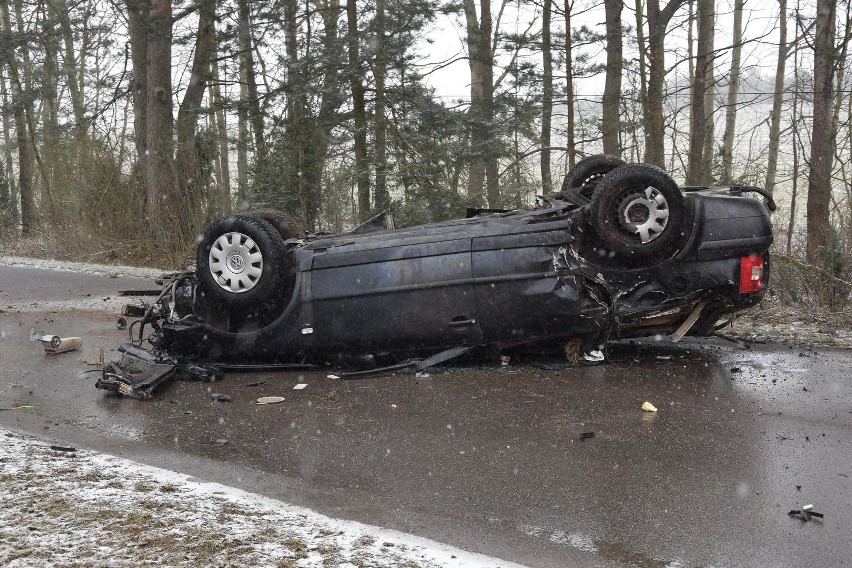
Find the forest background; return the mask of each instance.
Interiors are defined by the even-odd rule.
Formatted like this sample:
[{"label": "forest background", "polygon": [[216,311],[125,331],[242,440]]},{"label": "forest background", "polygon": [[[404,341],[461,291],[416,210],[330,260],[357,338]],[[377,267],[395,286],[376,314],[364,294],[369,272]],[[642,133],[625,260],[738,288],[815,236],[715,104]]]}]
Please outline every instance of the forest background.
[{"label": "forest background", "polygon": [[851,0],[598,0],[253,0],[1,0],[0,5],[0,144],[0,230],[3,252],[93,261],[177,265],[185,258],[206,223],[223,214],[266,206],[286,211],[312,231],[338,231],[389,209],[401,226],[458,217],[466,206],[523,207],[534,204],[536,195],[559,189],[563,175],[582,157],[602,152],[662,166],[683,184],[704,185],[741,183],[766,187],[778,201],[772,266],[774,298],[844,316],[852,261],[852,111],[849,44],[852,33]]}]

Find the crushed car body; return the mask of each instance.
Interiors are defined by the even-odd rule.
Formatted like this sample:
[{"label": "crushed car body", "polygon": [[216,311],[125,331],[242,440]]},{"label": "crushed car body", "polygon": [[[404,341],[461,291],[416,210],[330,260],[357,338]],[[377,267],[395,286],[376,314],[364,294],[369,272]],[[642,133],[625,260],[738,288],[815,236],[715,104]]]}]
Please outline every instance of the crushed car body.
[{"label": "crushed car body", "polygon": [[[131,327],[132,349],[144,347],[180,366],[212,367],[326,364],[345,356],[379,361],[464,352],[481,346],[502,350],[533,343],[560,347],[574,339],[584,353],[602,348],[607,339],[666,334],[677,340],[684,335],[709,335],[725,317],[757,303],[765,293],[772,229],[766,203],[750,195],[759,188],[680,188],[662,169],[642,164],[620,164],[607,158],[594,163],[599,169],[567,181],[562,191],[543,197],[543,207],[518,211],[477,211],[469,218],[394,230],[389,218],[381,216],[353,230],[335,235],[299,235],[277,218],[247,215],[228,216],[209,225],[197,249],[197,270],[172,277],[156,300]],[[100,387],[119,391],[121,364],[112,364],[110,377]],[[210,376],[196,369],[195,376]]]}]

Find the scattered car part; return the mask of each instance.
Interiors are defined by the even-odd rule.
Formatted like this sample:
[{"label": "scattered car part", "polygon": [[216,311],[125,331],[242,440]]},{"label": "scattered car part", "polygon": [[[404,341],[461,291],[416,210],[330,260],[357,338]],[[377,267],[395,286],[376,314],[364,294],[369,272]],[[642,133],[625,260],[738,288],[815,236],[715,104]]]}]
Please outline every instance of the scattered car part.
[{"label": "scattered car part", "polygon": [[677,343],[684,337],[698,320],[702,313],[706,302],[703,301],[698,303],[687,318],[675,332],[671,334],[670,338],[672,342]]},{"label": "scattered car part", "polygon": [[231,396],[225,394],[219,393],[213,393],[210,395],[212,400],[218,402],[232,402],[232,400]]},{"label": "scattered car part", "polygon": [[[148,289],[144,290],[122,290],[118,292],[118,296],[132,296],[136,297],[147,296],[158,296],[161,290],[159,289]],[[122,314],[131,317],[139,317],[129,314]]]},{"label": "scattered car part", "polygon": [[61,338],[57,335],[46,335],[38,333],[32,328],[30,336],[30,341],[40,341],[46,353],[53,354],[59,354],[71,351],[77,349],[82,346],[82,338],[78,337],[69,337]]},{"label": "scattered car part", "polygon": [[116,329],[121,330],[122,330],[126,329],[128,324],[127,320],[122,317],[120,317],[116,322]]},{"label": "scattered car part", "polygon": [[583,361],[586,363],[600,363],[604,361],[605,357],[602,351],[598,349],[594,349],[590,351],[583,353]]},{"label": "scattered car part", "polygon": [[444,363],[468,353],[475,349],[471,346],[463,346],[449,349],[436,354],[415,364],[416,369],[419,371]]},{"label": "scattered car part", "polygon": [[[135,318],[139,318],[144,317],[146,310],[146,306],[140,306],[129,304],[125,304],[122,308],[120,315],[126,317]],[[162,292],[162,289],[158,289],[160,290],[156,290],[156,294],[152,294],[159,297]]]},{"label": "scattered car part", "polygon": [[150,399],[155,388],[161,384],[179,375],[204,380],[221,377],[221,371],[211,366],[204,366],[192,363],[185,363],[163,352],[147,350],[130,343],[123,343],[118,350],[122,355],[118,361],[108,363],[104,368],[101,376],[96,383],[95,387],[139,399]]},{"label": "scattered car part", "polygon": [[52,450],[65,453],[73,453],[77,451],[78,450],[74,447],[56,445],[52,445],[48,447]]},{"label": "scattered car part", "polygon": [[651,403],[647,401],[645,401],[642,405],[641,409],[644,411],[649,412],[657,412],[658,409]]},{"label": "scattered car part", "polygon": [[95,358],[92,360],[83,360],[82,362],[87,365],[101,367],[103,367],[104,363],[104,352],[102,348],[98,348],[95,354]]},{"label": "scattered car part", "polygon": [[792,510],[788,512],[788,516],[800,518],[803,522],[807,522],[811,520],[811,518],[817,518],[821,519],[824,518],[824,514],[813,511],[813,507],[812,503],[807,505],[803,506],[801,510]]},{"label": "scattered car part", "polygon": [[262,405],[275,404],[285,401],[285,398],[280,396],[265,396],[263,397],[259,397],[256,401],[258,405]]}]

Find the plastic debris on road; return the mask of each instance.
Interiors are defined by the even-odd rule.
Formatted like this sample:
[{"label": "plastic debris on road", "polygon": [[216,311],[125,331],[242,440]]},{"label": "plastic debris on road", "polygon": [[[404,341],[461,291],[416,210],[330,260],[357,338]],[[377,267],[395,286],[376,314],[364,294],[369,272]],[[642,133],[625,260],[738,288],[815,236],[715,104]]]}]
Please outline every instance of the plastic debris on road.
[{"label": "plastic debris on road", "polygon": [[811,518],[817,518],[821,519],[824,518],[824,514],[813,511],[813,504],[808,504],[803,506],[801,510],[792,510],[788,512],[788,516],[797,518],[803,521],[803,522],[807,522],[811,520]]},{"label": "plastic debris on road", "polygon": [[648,412],[657,412],[657,408],[651,403],[647,401],[645,401],[642,405],[642,410]]},{"label": "plastic debris on road", "polygon": [[58,354],[68,352],[77,349],[82,346],[82,338],[78,337],[69,337],[61,338],[57,335],[46,335],[38,333],[32,328],[30,336],[30,341],[37,341],[41,343],[46,353],[51,354]]},{"label": "plastic debris on road", "polygon": [[286,398],[279,396],[265,396],[257,399],[257,404],[262,405],[275,404],[283,402]]},{"label": "plastic debris on road", "polygon": [[303,383],[302,383],[295,385],[293,388],[293,390],[302,390],[306,388],[307,386],[307,384]]}]

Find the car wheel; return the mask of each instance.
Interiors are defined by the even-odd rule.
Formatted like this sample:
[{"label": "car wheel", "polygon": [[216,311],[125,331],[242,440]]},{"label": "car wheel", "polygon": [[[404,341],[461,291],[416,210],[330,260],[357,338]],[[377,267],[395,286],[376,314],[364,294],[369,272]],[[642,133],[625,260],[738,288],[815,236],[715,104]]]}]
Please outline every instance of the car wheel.
[{"label": "car wheel", "polygon": [[564,177],[561,189],[564,192],[577,187],[583,188],[581,194],[590,199],[594,190],[597,185],[604,176],[614,169],[627,163],[619,157],[605,154],[597,154],[585,158],[578,162],[572,170]]},{"label": "car wheel", "polygon": [[204,298],[214,305],[225,309],[232,320],[243,320],[263,315],[281,305],[285,291],[289,270],[284,242],[279,232],[266,221],[255,217],[235,215],[222,218],[212,223],[206,230],[197,249],[197,272]]},{"label": "car wheel", "polygon": [[306,231],[303,223],[287,213],[273,208],[260,208],[262,209],[252,210],[248,215],[264,220],[274,227],[281,235],[284,240],[296,238],[304,237]]},{"label": "car wheel", "polygon": [[592,196],[589,207],[590,221],[601,241],[615,253],[636,259],[651,260],[674,253],[685,241],[684,229],[686,217],[686,208],[684,198],[678,186],[667,173],[658,167],[646,164],[628,164],[616,168],[600,180]]}]

